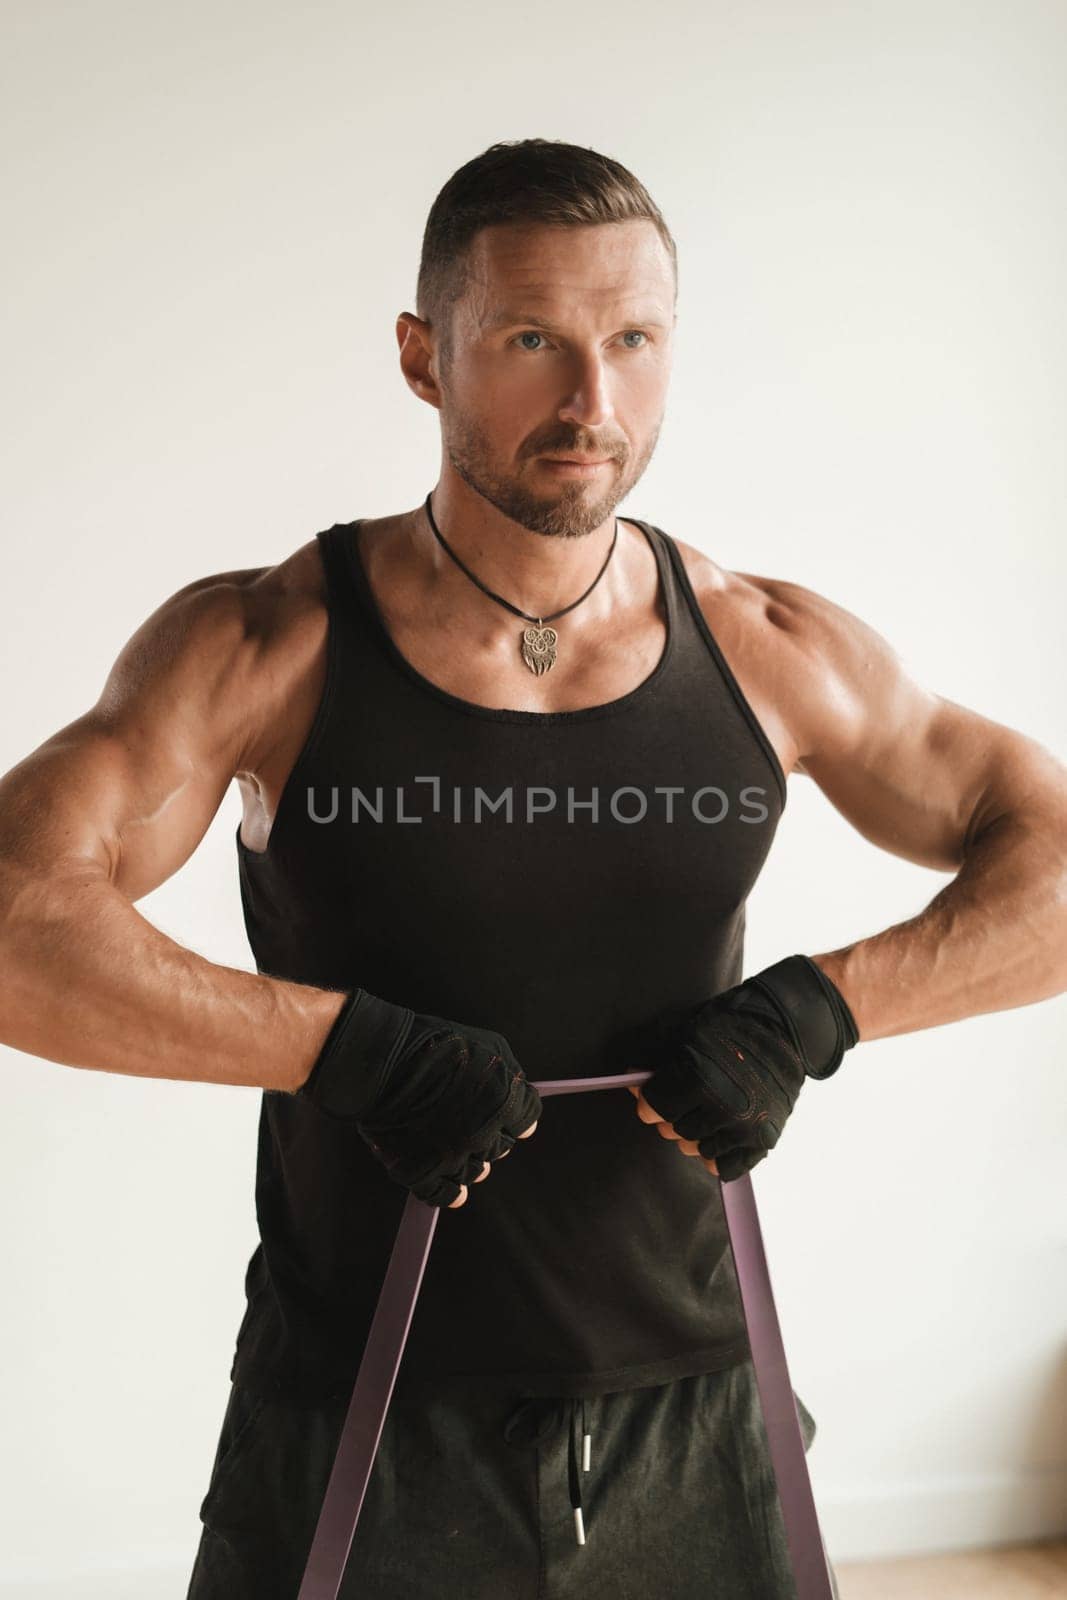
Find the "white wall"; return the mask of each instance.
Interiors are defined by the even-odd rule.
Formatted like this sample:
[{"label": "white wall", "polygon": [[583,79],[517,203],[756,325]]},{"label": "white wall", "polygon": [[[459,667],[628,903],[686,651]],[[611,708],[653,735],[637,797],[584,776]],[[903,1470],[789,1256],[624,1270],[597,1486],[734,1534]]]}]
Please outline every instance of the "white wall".
[{"label": "white wall", "polygon": [[[683,4],[470,12],[419,1],[373,18],[343,6],[87,4],[8,7],[3,70],[4,407],[1,771],[91,704],[120,645],[162,598],[201,574],[274,562],[328,523],[416,505],[436,478],[437,419],[407,391],[396,365],[393,318],[411,308],[424,215],[448,174],[495,139],[543,135],[595,146],[631,165],[663,206],[681,254],[678,349],[670,409],[656,459],[626,507],[739,569],[784,576],[826,593],[882,630],[926,685],[1023,730],[1063,754],[1066,230],[1062,197],[1067,12],[1046,3]],[[1067,1532],[1067,1236],[1064,1184],[1063,1000],[862,1046],[830,1083],[812,1085],[755,1182],[794,1382],[820,1425],[810,1462],[828,1546],[835,1560]],[[181,1600],[195,1548],[255,1228],[252,1192],[258,1096],[243,1090],[85,1073],[3,1051],[0,1594]],[[947,879],[876,852],[798,777],[769,864],[752,900],[748,967],[860,938],[919,910]],[[248,968],[231,838],[240,810],[235,786],[193,862],[139,908],[172,935],[214,960]]]}]

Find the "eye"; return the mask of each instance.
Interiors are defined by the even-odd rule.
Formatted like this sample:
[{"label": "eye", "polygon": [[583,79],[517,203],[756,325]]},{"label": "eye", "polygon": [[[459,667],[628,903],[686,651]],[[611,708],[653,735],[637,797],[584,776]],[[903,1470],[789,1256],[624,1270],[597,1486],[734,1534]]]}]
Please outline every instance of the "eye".
[{"label": "eye", "polygon": [[[536,353],[547,345],[544,334],[536,330],[525,330],[516,336],[511,342],[532,353]],[[628,341],[635,337],[643,341],[643,344],[628,343],[626,347],[630,349],[639,349],[649,342],[649,337],[644,330],[631,329],[625,331],[621,337]],[[535,346],[519,342],[533,339],[540,340],[542,344]]]},{"label": "eye", "polygon": [[[517,335],[514,342],[527,339],[544,339],[544,335],[534,330],[527,330]],[[536,353],[536,348],[528,346],[522,346],[520,347],[531,351],[531,353]]]}]

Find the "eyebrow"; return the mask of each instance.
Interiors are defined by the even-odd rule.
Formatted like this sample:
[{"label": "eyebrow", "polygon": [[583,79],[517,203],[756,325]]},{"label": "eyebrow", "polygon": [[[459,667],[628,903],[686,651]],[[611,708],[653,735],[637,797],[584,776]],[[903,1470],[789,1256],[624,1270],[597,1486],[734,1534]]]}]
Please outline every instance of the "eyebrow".
[{"label": "eyebrow", "polygon": [[[562,334],[566,331],[539,313],[516,311],[505,309],[498,312],[483,325],[483,331],[497,331],[504,328],[521,325],[539,329],[556,334]],[[654,317],[636,317],[625,325],[634,327],[645,326],[664,329],[669,325]]]}]

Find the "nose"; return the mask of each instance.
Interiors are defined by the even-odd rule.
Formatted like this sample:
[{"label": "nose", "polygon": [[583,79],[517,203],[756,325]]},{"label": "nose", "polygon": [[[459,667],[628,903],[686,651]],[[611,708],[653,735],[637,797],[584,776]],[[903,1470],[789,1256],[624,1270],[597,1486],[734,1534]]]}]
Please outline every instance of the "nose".
[{"label": "nose", "polygon": [[577,385],[559,407],[559,417],[589,427],[601,426],[612,419],[614,414],[608,371],[598,355],[591,354],[578,358]]}]

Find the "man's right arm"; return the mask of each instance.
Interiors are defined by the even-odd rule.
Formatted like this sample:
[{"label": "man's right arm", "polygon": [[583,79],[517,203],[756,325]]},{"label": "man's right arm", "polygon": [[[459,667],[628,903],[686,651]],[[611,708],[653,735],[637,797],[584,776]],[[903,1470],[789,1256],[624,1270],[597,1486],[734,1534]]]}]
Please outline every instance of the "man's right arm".
[{"label": "man's right arm", "polygon": [[256,623],[266,603],[255,572],[200,580],[164,602],[123,647],[96,706],[48,739],[0,780],[0,1042],[65,1065],[141,1076],[222,1083],[293,1092],[305,1081],[346,998],[343,994],[215,964],[169,938],[135,910],[134,902],[174,874],[199,845],[234,776],[244,771],[270,716],[284,717],[288,680],[278,641]]}]

